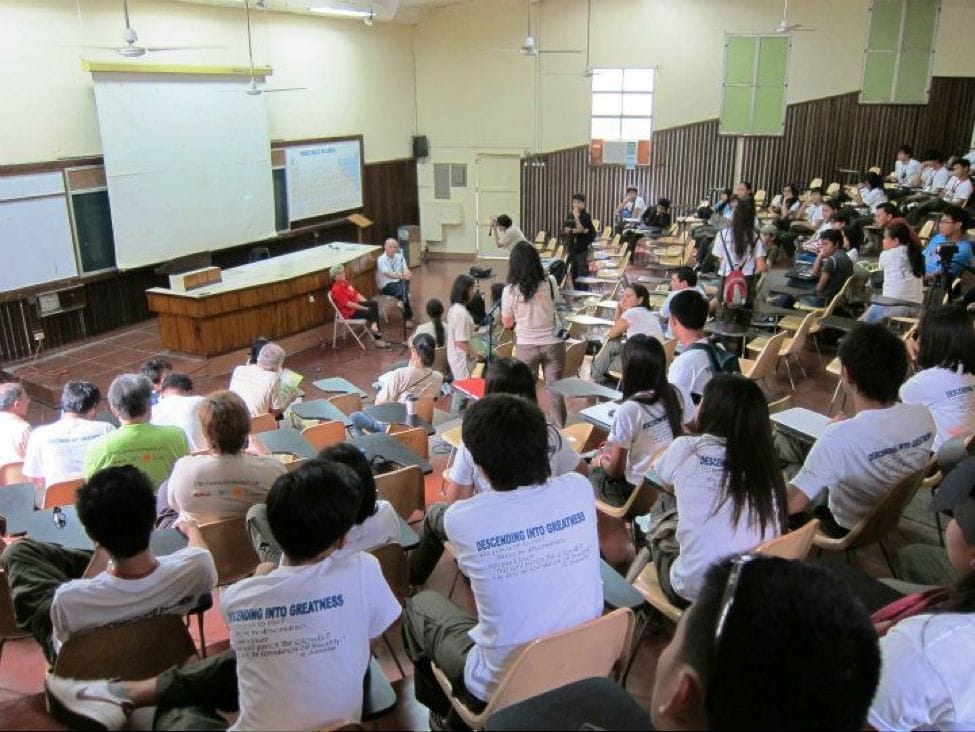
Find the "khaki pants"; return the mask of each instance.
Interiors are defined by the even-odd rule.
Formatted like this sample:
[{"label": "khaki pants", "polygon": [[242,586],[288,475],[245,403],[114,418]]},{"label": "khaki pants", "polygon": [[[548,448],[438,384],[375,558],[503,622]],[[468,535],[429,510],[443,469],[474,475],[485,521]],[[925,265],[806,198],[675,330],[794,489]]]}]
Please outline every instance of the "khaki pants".
[{"label": "khaki pants", "polygon": [[[516,345],[516,357],[528,366],[533,375],[537,375],[539,365],[543,370],[545,384],[551,384],[563,378],[565,359],[566,345],[563,340],[556,343],[545,345]],[[566,410],[564,400],[562,396],[547,389],[549,405],[549,416],[553,423],[560,427],[565,424]]]}]

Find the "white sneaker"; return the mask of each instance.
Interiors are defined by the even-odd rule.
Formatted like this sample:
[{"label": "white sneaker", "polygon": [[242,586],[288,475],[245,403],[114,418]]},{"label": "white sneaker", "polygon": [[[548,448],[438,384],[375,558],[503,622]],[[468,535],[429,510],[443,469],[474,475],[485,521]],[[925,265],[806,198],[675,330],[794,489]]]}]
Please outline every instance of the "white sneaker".
[{"label": "white sneaker", "polygon": [[57,719],[79,729],[93,729],[120,730],[125,726],[128,716],[134,708],[132,702],[111,692],[108,680],[77,680],[58,677],[48,671],[45,681],[47,709]]}]

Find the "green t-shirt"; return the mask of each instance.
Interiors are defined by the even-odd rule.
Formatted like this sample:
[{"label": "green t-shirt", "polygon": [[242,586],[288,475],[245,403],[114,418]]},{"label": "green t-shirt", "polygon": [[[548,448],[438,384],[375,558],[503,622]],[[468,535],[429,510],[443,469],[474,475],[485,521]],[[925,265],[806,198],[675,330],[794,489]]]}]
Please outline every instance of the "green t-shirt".
[{"label": "green t-shirt", "polygon": [[176,461],[189,453],[188,442],[183,430],[178,427],[140,423],[126,425],[92,442],[86,450],[83,471],[85,479],[90,478],[94,473],[103,468],[122,465],[133,465],[147,474],[155,490],[168,478]]}]

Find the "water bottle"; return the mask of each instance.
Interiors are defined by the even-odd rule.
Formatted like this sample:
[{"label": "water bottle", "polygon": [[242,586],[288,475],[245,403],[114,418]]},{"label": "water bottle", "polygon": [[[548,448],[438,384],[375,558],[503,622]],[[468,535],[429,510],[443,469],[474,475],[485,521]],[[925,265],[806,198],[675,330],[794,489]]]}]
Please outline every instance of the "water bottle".
[{"label": "water bottle", "polygon": [[409,395],[406,399],[405,406],[406,404],[406,413],[408,418],[415,416],[416,402],[418,401],[418,397],[413,395]]}]

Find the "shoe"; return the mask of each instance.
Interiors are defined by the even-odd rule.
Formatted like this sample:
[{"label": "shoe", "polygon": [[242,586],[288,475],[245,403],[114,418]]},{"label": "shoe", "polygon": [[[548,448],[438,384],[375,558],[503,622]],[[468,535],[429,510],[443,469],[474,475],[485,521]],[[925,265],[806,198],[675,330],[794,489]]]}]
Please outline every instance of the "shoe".
[{"label": "shoe", "polygon": [[407,319],[404,324],[406,329],[410,330],[414,328],[414,324],[412,320],[408,319]]},{"label": "shoe", "polygon": [[126,724],[129,715],[134,709],[132,702],[111,692],[108,680],[81,681],[59,677],[48,671],[45,681],[47,709],[55,718],[77,729],[92,729],[121,730]]}]

